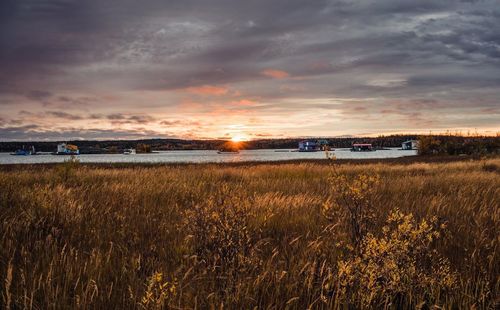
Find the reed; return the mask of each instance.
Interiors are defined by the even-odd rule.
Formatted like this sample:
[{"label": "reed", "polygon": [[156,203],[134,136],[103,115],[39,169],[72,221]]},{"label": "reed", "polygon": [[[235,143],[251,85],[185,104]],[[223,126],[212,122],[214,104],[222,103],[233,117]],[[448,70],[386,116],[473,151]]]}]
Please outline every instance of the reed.
[{"label": "reed", "polygon": [[500,279],[499,235],[500,219],[500,158],[491,158],[486,160],[398,164],[379,163],[328,165],[313,163],[221,165],[143,166],[108,168],[66,163],[61,166],[28,166],[14,170],[0,170],[0,308],[25,309],[94,308],[102,309],[217,308],[243,309],[260,308],[290,309],[321,308],[469,308],[484,309],[498,307]]}]

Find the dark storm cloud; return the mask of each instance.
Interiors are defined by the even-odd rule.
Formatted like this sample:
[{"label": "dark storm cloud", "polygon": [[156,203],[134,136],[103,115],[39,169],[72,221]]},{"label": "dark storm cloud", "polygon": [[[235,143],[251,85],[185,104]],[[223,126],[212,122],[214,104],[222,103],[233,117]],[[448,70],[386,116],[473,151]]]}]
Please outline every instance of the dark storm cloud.
[{"label": "dark storm cloud", "polygon": [[44,100],[50,98],[52,95],[52,93],[47,91],[37,90],[32,90],[26,94],[26,97],[33,100]]},{"label": "dark storm cloud", "polygon": [[52,116],[58,118],[69,120],[79,120],[83,119],[83,117],[79,115],[76,115],[64,112],[56,111],[50,111],[45,113],[50,116]]},{"label": "dark storm cloud", "polygon": [[110,114],[105,116],[105,118],[116,124],[148,124],[156,120],[155,119],[155,118],[149,115],[130,115],[118,113],[113,113],[115,114]]},{"label": "dark storm cloud", "polygon": [[91,97],[82,96],[78,97],[60,96],[58,96],[57,99],[59,102],[72,105],[86,105],[88,104],[97,102],[98,100],[97,98]]},{"label": "dark storm cloud", "polygon": [[144,114],[123,114],[119,113],[107,114],[86,114],[70,113],[59,111],[32,112],[24,110],[21,110],[18,114],[23,117],[42,118],[55,118],[63,120],[73,121],[82,120],[92,121],[99,120],[105,120],[109,121],[114,124],[149,124],[156,121],[156,118],[150,115]]},{"label": "dark storm cloud", "polygon": [[[338,1],[256,1],[241,3],[230,1],[99,1],[8,1],[1,3],[2,20],[0,64],[5,68],[9,76],[17,77],[47,75],[64,75],[67,69],[86,64],[117,62],[123,65],[138,60],[143,66],[141,79],[128,81],[127,85],[148,88],[175,88],[203,83],[212,77],[218,82],[255,78],[259,68],[276,65],[300,75],[316,74],[300,64],[314,58],[328,58],[334,67],[325,73],[335,73],[334,69],[350,70],[360,66],[397,66],[411,61],[421,64],[443,56],[438,61],[471,61],[474,55],[484,57],[483,61],[497,61],[499,56],[499,17],[493,2],[483,1],[476,3],[449,1],[361,1],[354,3]],[[124,66],[121,70],[103,69],[100,73],[105,75],[107,70],[114,78],[128,80],[127,70],[135,76],[140,76],[141,68]],[[455,16],[430,18],[411,26],[415,19],[426,14],[451,14]],[[337,60],[349,55],[356,59],[346,62]],[[157,65],[153,71],[149,65],[152,61]]]}]

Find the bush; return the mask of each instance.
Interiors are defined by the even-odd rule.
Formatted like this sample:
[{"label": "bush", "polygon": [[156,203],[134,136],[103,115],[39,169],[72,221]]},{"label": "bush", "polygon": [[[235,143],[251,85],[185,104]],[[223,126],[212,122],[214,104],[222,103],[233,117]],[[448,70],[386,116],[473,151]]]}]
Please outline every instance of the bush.
[{"label": "bush", "polygon": [[350,304],[366,307],[385,307],[390,304],[399,307],[406,305],[426,304],[438,306],[439,300],[436,296],[440,296],[456,287],[456,275],[451,270],[449,261],[441,256],[432,246],[434,241],[441,237],[441,231],[445,228],[444,224],[439,225],[435,216],[429,222],[424,219],[419,224],[411,213],[406,215],[397,210],[388,216],[387,225],[383,227],[383,233],[380,238],[370,233],[363,240],[360,252],[338,263],[338,281],[340,296]]},{"label": "bush", "polygon": [[468,137],[448,135],[449,136],[434,136],[428,135],[428,136],[419,136],[419,146],[418,151],[419,155],[469,155],[480,156],[488,154],[498,154],[500,151],[500,137],[480,137],[476,136]]},{"label": "bush", "polygon": [[155,272],[148,280],[147,288],[141,300],[141,306],[146,309],[165,309],[168,305],[172,298],[176,295],[177,289],[177,285],[176,280],[170,282],[164,279],[163,274],[159,272]]},{"label": "bush", "polygon": [[136,149],[136,153],[151,153],[152,151],[151,145],[145,144],[137,144]]},{"label": "bush", "polygon": [[76,156],[72,155],[71,155],[69,159],[65,160],[62,164],[57,165],[56,172],[56,174],[61,181],[64,182],[71,182],[75,177],[75,170],[79,168],[80,166],[80,161]]},{"label": "bush", "polygon": [[[332,191],[328,200],[323,206],[323,213],[328,220],[332,223],[333,227],[338,227],[348,234],[351,242],[355,249],[359,247],[360,243],[370,228],[376,215],[372,202],[373,195],[380,180],[379,175],[370,175],[362,174],[351,177],[334,172],[332,176],[328,179]],[[339,233],[338,229],[335,233]]]}]

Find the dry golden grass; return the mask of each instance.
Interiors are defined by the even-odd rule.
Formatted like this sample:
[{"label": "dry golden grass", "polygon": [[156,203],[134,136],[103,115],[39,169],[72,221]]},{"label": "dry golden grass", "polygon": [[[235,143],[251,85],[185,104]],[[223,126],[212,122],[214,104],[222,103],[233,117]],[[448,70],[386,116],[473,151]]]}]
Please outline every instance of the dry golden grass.
[{"label": "dry golden grass", "polygon": [[133,167],[112,169],[68,164],[56,167],[34,166],[0,172],[0,308],[54,309],[69,308],[127,309],[132,308],[199,308],[220,307],[236,309],[266,308],[429,308],[436,306],[447,308],[493,308],[498,305],[500,265],[499,253],[500,201],[500,159],[448,163],[380,164],[349,164],[332,166],[316,164],[246,165],[235,167],[220,165],[191,165],[179,167]]}]

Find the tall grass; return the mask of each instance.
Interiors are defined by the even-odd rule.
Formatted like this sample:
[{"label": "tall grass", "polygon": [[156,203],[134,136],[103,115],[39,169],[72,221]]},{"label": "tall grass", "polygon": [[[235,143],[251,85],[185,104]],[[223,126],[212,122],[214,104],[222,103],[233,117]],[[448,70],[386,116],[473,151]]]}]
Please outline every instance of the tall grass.
[{"label": "tall grass", "polygon": [[66,167],[29,166],[15,171],[0,170],[0,308],[48,309],[53,308],[231,308],[235,309],[266,308],[430,308],[434,306],[449,308],[493,308],[498,305],[500,266],[499,247],[500,207],[500,159],[446,163],[320,165],[316,164],[246,165],[235,167],[219,165],[196,165],[180,167],[135,167],[110,169],[71,164]]}]

